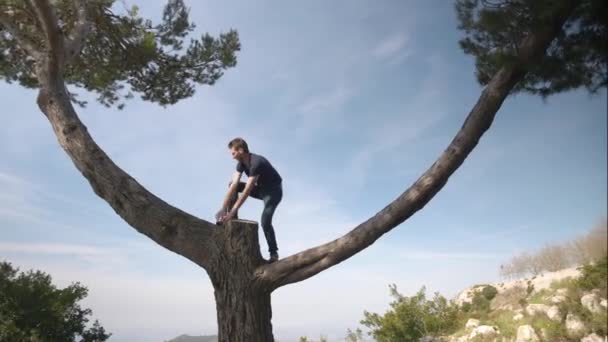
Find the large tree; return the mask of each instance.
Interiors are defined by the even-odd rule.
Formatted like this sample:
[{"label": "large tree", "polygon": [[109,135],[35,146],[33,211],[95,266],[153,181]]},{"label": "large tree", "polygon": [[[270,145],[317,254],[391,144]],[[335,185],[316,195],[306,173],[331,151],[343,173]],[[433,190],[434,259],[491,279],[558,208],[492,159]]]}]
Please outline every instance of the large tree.
[{"label": "large tree", "polygon": [[[268,263],[260,254],[256,222],[233,220],[221,228],[170,205],[150,192],[115,164],[95,142],[79,118],[73,106],[76,96],[66,90],[66,83],[98,93],[100,102],[111,105],[133,92],[142,94],[143,99],[166,105],[193,94],[193,82],[211,84],[221,76],[222,70],[235,65],[235,53],[239,48],[238,36],[232,31],[216,39],[206,35],[199,41],[193,40],[186,51],[181,50],[184,39],[193,27],[188,21],[188,11],[180,0],[170,0],[164,12],[162,24],[155,26],[138,16],[136,8],[121,16],[113,12],[113,0],[22,0],[14,1],[2,0],[0,43],[4,52],[0,56],[0,78],[39,89],[37,104],[50,122],[60,144],[100,198],[105,200],[128,224],[160,245],[194,262],[206,271],[215,289],[219,337],[222,342],[273,341],[271,295],[278,287],[305,280],[347,259],[367,247],[426,205],[471,152],[490,125],[504,100],[537,65],[571,16],[591,0],[537,0],[545,5],[541,14],[523,23],[529,25],[517,37],[515,53],[491,70],[481,95],[452,141],[431,167],[412,185],[382,210],[344,235],[334,240],[287,257],[275,263]],[[506,5],[515,5],[523,1],[505,1]],[[586,25],[582,19],[577,24]]]},{"label": "large tree", "polygon": [[106,341],[110,336],[97,320],[88,328],[89,317],[92,313],[91,309],[81,307],[78,303],[86,297],[88,292],[87,288],[78,283],[74,283],[62,289],[58,288],[52,284],[51,276],[41,271],[35,271],[21,272],[10,263],[3,261],[0,265],[0,341],[29,341],[33,342],[54,341],[66,341],[97,342]]}]

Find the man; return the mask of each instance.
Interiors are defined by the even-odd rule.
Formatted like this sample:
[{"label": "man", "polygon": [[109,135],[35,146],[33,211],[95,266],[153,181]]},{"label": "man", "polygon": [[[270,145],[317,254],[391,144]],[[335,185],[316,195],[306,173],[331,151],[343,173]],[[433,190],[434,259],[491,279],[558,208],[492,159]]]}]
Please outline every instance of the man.
[{"label": "man", "polygon": [[[216,215],[216,219],[219,225],[232,219],[238,219],[238,210],[249,196],[264,201],[264,207],[261,219],[261,223],[268,246],[270,255],[270,262],[278,261],[278,250],[272,220],[275,211],[282,198],[282,178],[268,160],[262,156],[256,154],[250,153],[246,142],[241,138],[235,138],[229,142],[228,147],[233,159],[237,160],[236,172],[233,175],[226,197],[220,210]],[[246,184],[240,181],[243,171],[248,177]],[[240,197],[238,195],[239,191],[242,193]]]}]

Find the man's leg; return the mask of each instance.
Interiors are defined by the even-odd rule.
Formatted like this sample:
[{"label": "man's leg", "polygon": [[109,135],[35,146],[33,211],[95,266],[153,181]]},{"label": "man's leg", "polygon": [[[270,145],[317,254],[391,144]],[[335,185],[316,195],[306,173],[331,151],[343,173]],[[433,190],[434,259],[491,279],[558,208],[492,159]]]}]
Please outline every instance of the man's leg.
[{"label": "man's leg", "polygon": [[263,198],[264,202],[264,208],[262,214],[261,223],[268,246],[270,255],[271,257],[271,261],[276,261],[278,258],[278,248],[275,235],[274,229],[272,223],[272,219],[275,211],[282,198],[282,191],[280,187],[273,190],[270,194],[266,194]]},{"label": "man's leg", "polygon": [[[244,191],[245,187],[246,184],[243,182],[239,182],[239,184],[236,191],[231,198],[227,210],[226,214],[229,212],[236,202],[238,198],[238,194]],[[258,186],[254,186],[250,194],[250,197],[261,199],[259,192]],[[238,213],[237,213],[234,218],[234,219],[238,219]],[[229,182],[229,188],[232,184],[232,182]]]}]

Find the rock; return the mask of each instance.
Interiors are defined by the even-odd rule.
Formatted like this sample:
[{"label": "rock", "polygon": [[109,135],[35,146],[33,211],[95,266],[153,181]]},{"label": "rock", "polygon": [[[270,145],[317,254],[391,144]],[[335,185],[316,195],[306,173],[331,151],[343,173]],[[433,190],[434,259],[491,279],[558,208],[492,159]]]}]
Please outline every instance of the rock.
[{"label": "rock", "polygon": [[546,314],[550,307],[544,304],[529,304],[526,308],[526,312],[531,316],[532,316],[539,313]]},{"label": "rock", "polygon": [[515,342],[539,342],[540,340],[533,328],[532,326],[528,325],[523,325],[518,328],[517,332],[517,336]]},{"label": "rock", "polygon": [[524,317],[524,315],[520,313],[517,313],[517,314],[513,316],[513,320],[516,321],[522,320]]},{"label": "rock", "polygon": [[500,334],[500,333],[496,327],[486,325],[482,325],[477,327],[470,333],[469,338],[469,339],[473,339],[479,336],[479,337],[486,338],[491,338],[496,336]]},{"label": "rock", "polygon": [[602,299],[600,302],[600,306],[601,306],[605,309],[607,309],[608,307],[608,301],[606,299]]},{"label": "rock", "polygon": [[603,342],[606,340],[594,333],[591,334],[581,339],[581,342]]},{"label": "rock", "polygon": [[479,326],[480,322],[479,320],[475,319],[470,319],[466,322],[465,327],[465,329],[473,329]]},{"label": "rock", "polygon": [[430,336],[424,336],[418,341],[421,342],[441,342],[441,338]]},{"label": "rock", "polygon": [[590,293],[583,296],[582,296],[581,300],[581,304],[587,309],[593,313],[599,313],[603,310],[600,303],[600,299],[597,293]]},{"label": "rock", "polygon": [[561,288],[557,290],[556,291],[556,295],[561,296],[566,296],[568,291],[566,288]]},{"label": "rock", "polygon": [[566,318],[566,328],[568,332],[569,335],[574,336],[575,336],[581,333],[585,328],[584,323],[575,315],[569,313]]},{"label": "rock", "polygon": [[550,298],[550,302],[554,304],[558,304],[565,301],[567,299],[566,296],[562,295],[555,295]]},{"label": "rock", "polygon": [[554,305],[548,309],[546,313],[549,319],[553,320],[554,321],[561,321],[561,314],[558,306]]}]

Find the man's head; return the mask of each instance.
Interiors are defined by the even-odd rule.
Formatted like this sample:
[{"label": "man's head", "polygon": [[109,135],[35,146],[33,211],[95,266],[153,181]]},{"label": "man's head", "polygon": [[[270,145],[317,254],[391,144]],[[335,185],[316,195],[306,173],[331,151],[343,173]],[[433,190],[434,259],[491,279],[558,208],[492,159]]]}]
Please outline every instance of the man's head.
[{"label": "man's head", "polygon": [[240,162],[244,162],[246,157],[249,155],[249,151],[248,146],[245,140],[241,138],[235,138],[229,142],[228,147],[232,156],[232,158]]}]

